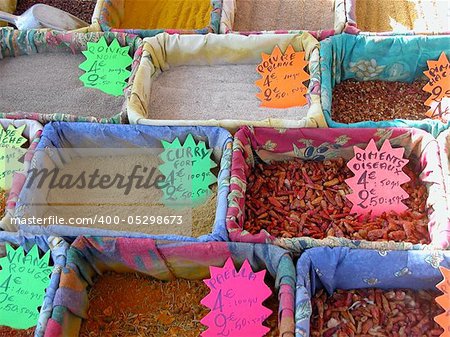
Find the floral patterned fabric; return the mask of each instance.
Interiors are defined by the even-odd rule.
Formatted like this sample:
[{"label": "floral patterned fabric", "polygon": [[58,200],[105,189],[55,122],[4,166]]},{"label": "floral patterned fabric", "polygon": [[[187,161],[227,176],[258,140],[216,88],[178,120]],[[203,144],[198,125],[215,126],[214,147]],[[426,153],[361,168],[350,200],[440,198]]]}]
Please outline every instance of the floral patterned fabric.
[{"label": "floral patterned fabric", "polygon": [[159,29],[151,29],[147,30],[143,29],[122,29],[112,28],[119,26],[121,19],[124,15],[123,6],[123,0],[97,0],[97,7],[99,10],[94,13],[93,22],[98,21],[102,30],[106,32],[108,31],[138,35],[143,38],[146,37],[151,37],[164,32],[172,34],[199,34],[218,33],[222,9],[222,0],[211,0],[212,5],[211,18],[210,24],[206,27],[194,30]]},{"label": "floral patterned fabric", "polygon": [[405,242],[372,242],[330,237],[323,240],[302,237],[289,239],[285,238],[274,238],[267,231],[262,230],[257,234],[253,235],[243,229],[245,218],[245,204],[247,180],[256,163],[260,161],[267,162],[297,158],[305,160],[323,160],[341,157],[348,161],[354,154],[353,145],[364,149],[371,139],[375,140],[379,149],[384,140],[389,140],[392,147],[405,147],[405,157],[409,158],[420,178],[426,185],[429,195],[427,201],[427,208],[432,247],[444,249],[450,246],[450,222],[447,208],[442,170],[437,141],[429,134],[421,130],[402,128],[370,129],[316,129],[312,128],[296,129],[279,129],[243,127],[235,135],[233,147],[232,168],[228,200],[227,227],[231,241],[260,243],[264,242],[277,244],[288,250],[299,253],[308,248],[320,246],[346,246],[354,248],[363,248],[399,250],[406,249],[426,249],[428,245],[415,245]]},{"label": "floral patterned fabric", "polygon": [[[128,119],[131,124],[162,125],[195,125],[218,126],[226,128],[233,132],[242,125],[285,127],[317,127],[316,121],[322,117],[320,98],[319,43],[308,33],[293,35],[262,35],[244,36],[235,34],[225,35],[210,34],[206,35],[171,35],[164,33],[151,38],[144,39],[144,52],[134,82],[130,99],[128,103]],[[259,64],[262,52],[270,54],[276,45],[285,50],[290,43],[296,51],[305,51],[305,57],[309,62],[310,79],[307,96],[309,101],[308,117],[300,120],[288,120],[276,118],[268,118],[260,121],[248,120],[230,120],[220,116],[216,119],[206,120],[168,120],[152,119],[152,111],[149,111],[149,103],[152,84],[163,71],[175,66],[192,65],[194,60],[195,65]]]},{"label": "floral patterned fabric", "polygon": [[23,170],[14,174],[11,189],[8,191],[9,193],[4,212],[4,216],[0,222],[0,230],[14,230],[12,227],[10,222],[15,210],[17,198],[24,185],[27,172],[33,157],[34,151],[40,139],[43,127],[39,122],[31,120],[25,120],[19,119],[15,120],[11,119],[0,119],[0,122],[2,129],[7,129],[10,124],[17,128],[26,125],[23,134],[24,137],[28,139],[29,145],[28,150],[24,158],[24,163]]},{"label": "floral patterned fabric", "polygon": [[57,288],[58,288],[62,269],[66,263],[66,252],[68,248],[68,244],[60,238],[39,236],[34,236],[29,234],[2,232],[0,230],[0,256],[5,256],[5,244],[8,244],[14,247],[22,246],[25,251],[29,251],[34,245],[38,245],[41,250],[45,252],[51,249],[51,255],[54,265],[53,269],[46,292],[35,331],[35,337],[43,337],[47,324],[53,309],[53,301]]},{"label": "floral patterned fabric", "polygon": [[95,237],[90,238],[80,237],[73,244],[68,252],[67,264],[63,271],[59,288],[55,297],[53,313],[46,330],[45,337],[74,337],[79,335],[79,325],[82,319],[87,317],[87,311],[88,301],[87,288],[95,282],[95,277],[108,271],[121,272],[137,272],[148,275],[160,280],[172,280],[177,278],[192,279],[204,279],[209,277],[209,266],[222,267],[227,259],[231,257],[238,268],[247,258],[254,271],[265,269],[274,278],[279,300],[279,307],[278,311],[280,335],[290,336],[294,334],[295,268],[288,252],[275,246],[228,243],[160,243],[150,239]]},{"label": "floral patterned fabric", "polygon": [[[99,32],[83,33],[65,33],[53,31],[39,30],[33,30],[21,31],[8,28],[0,29],[0,63],[3,58],[30,54],[54,52],[79,53],[87,49],[87,42],[97,42],[100,38],[104,36],[109,45],[113,39],[117,39],[121,46],[130,46],[130,53],[133,57],[132,72],[128,81],[128,85],[125,90],[125,97],[124,102],[126,102],[131,92],[131,88],[142,53],[142,40],[136,36],[117,33],[103,33]],[[110,118],[102,118],[88,117],[64,114],[43,114],[32,112],[16,112],[0,113],[0,118],[10,118],[15,119],[22,118],[33,119],[45,124],[50,121],[77,121],[84,122],[117,123],[126,122],[126,104],[124,103],[121,113],[114,117]]]},{"label": "floral patterned fabric", "polygon": [[305,337],[310,336],[310,321],[312,313],[312,306],[311,299],[318,289],[324,288],[330,295],[337,289],[349,290],[353,289],[370,288],[391,289],[406,288],[418,290],[436,290],[436,284],[442,280],[442,274],[437,267],[442,266],[449,268],[450,264],[450,251],[385,251],[349,249],[345,247],[337,248],[320,247],[306,251],[299,259],[297,263],[296,312],[296,337]]},{"label": "floral patterned fabric", "polygon": [[384,127],[416,127],[427,131],[436,136],[450,125],[436,120],[426,119],[416,121],[400,119],[376,122],[368,121],[348,124],[334,122],[331,109],[332,103],[332,93],[335,85],[347,79],[353,79],[361,81],[373,80],[411,82],[423,76],[423,72],[427,69],[427,59],[437,59],[443,50],[450,58],[450,36],[375,36],[342,34],[322,41],[320,50],[322,79],[321,86],[321,100],[324,119],[318,122],[326,122],[320,126],[339,127],[365,128]]}]

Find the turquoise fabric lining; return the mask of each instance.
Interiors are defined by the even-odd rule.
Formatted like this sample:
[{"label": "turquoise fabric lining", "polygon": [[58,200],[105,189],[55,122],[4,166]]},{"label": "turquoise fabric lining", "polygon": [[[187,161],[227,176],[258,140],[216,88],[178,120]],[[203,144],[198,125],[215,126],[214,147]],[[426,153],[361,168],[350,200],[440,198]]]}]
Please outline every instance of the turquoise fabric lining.
[{"label": "turquoise fabric lining", "polygon": [[346,124],[333,121],[331,112],[332,100],[332,91],[335,85],[345,80],[352,79],[363,81],[372,80],[411,82],[422,76],[427,67],[427,60],[437,60],[443,50],[450,58],[450,36],[416,36],[412,35],[392,36],[370,36],[342,34],[322,41],[320,45],[320,52],[322,79],[321,86],[321,98],[324,117],[329,127],[336,128],[374,128],[397,127],[414,127],[427,131],[436,137],[441,132],[449,127],[449,123],[445,124],[439,121],[428,119],[416,121],[400,119],[376,122],[368,121]]}]

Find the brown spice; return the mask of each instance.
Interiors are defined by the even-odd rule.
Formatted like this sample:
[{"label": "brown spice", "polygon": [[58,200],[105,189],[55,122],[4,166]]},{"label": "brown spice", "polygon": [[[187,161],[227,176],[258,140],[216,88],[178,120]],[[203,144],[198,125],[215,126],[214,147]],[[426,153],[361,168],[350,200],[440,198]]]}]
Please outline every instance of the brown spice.
[{"label": "brown spice", "polygon": [[409,198],[403,201],[409,210],[399,215],[393,212],[388,214],[384,213],[371,219],[350,213],[352,203],[344,197],[352,191],[344,181],[354,175],[348,168],[343,158],[333,160],[317,161],[303,161],[299,159],[283,162],[275,162],[271,164],[258,164],[249,177],[247,186],[245,208],[246,220],[244,224],[244,229],[254,234],[265,228],[272,236],[288,238],[305,236],[317,239],[322,239],[328,236],[343,237],[355,240],[384,241],[391,240],[399,242],[404,241],[427,244],[430,240],[427,226],[428,220],[426,209],[427,192],[426,187],[412,170],[406,166],[403,171],[411,178],[410,182],[402,185],[403,189],[409,194]]},{"label": "brown spice", "polygon": [[79,18],[88,23],[91,23],[92,16],[95,8],[96,0],[18,0],[16,9],[15,14],[20,15],[32,6],[32,5],[40,3],[52,6],[58,8],[67,12]]},{"label": "brown spice", "polygon": [[428,107],[424,105],[425,101],[429,97],[429,93],[422,90],[426,83],[425,81],[416,81],[412,83],[373,81],[362,81],[346,80],[334,87],[332,101],[332,119],[337,122],[346,123],[351,123],[365,121],[380,121],[396,119],[422,120],[428,118],[424,115],[428,111]]},{"label": "brown spice", "polygon": [[0,326],[0,337],[27,337],[34,336],[35,328],[36,327],[33,327],[29,329],[23,329],[19,330],[13,329],[9,327],[4,326]]},{"label": "brown spice", "polygon": [[5,211],[7,198],[7,192],[3,190],[0,190],[0,216],[3,217]]},{"label": "brown spice", "polygon": [[[165,282],[156,280],[150,277],[137,274],[130,274],[107,273],[98,279],[89,292],[89,302],[88,319],[84,320],[81,327],[80,337],[96,337],[104,336],[127,337],[136,336],[147,337],[196,337],[207,328],[201,324],[200,321],[210,310],[199,303],[209,292],[209,288],[200,280],[192,281],[179,279],[174,281]],[[273,326],[273,317],[268,323]],[[276,302],[270,302],[270,304],[278,306]],[[276,320],[276,310],[271,308],[275,313]]]},{"label": "brown spice", "polygon": [[443,333],[443,329],[432,319],[444,311],[435,302],[436,293],[427,291],[399,290],[384,291],[379,289],[362,289],[346,291],[338,289],[330,298],[323,289],[316,293],[312,300],[313,311],[311,321],[311,337],[350,336],[375,336],[396,337],[400,336],[419,337],[438,337]]},{"label": "brown spice", "polygon": [[198,237],[204,235],[210,234],[212,232],[216,214],[217,192],[218,188],[216,183],[211,188],[211,194],[204,204],[198,206],[192,209],[192,222],[193,226],[192,231],[192,237]]}]

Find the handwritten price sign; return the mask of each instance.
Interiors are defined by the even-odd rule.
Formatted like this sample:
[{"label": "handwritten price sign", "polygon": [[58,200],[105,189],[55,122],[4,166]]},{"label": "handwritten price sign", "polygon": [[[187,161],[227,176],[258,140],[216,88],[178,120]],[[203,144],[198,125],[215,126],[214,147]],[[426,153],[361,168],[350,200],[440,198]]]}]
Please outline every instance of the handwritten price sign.
[{"label": "handwritten price sign", "polygon": [[262,305],[262,302],[271,295],[271,290],[264,282],[265,270],[254,274],[248,261],[244,262],[239,272],[235,268],[232,260],[230,257],[226,262],[223,268],[214,267],[210,267],[211,278],[203,281],[212,291],[200,302],[211,310],[200,322],[209,328],[200,336],[207,337],[215,337],[220,336],[235,337],[250,336],[255,337],[264,336],[270,329],[261,324],[268,318],[272,311]]},{"label": "handwritten price sign", "polygon": [[194,206],[202,204],[211,193],[209,186],[218,180],[210,170],[218,165],[211,159],[212,149],[207,149],[205,142],[201,141],[197,144],[190,133],[182,146],[178,137],[171,143],[166,141],[162,141],[164,150],[160,157],[164,163],[158,167],[166,179],[163,191],[163,201],[166,206]]},{"label": "handwritten price sign", "polygon": [[439,119],[445,122],[450,121],[450,64],[446,55],[443,51],[437,61],[429,60],[427,63],[429,69],[423,73],[429,78],[429,82],[424,86],[423,90],[430,93],[430,97],[426,100],[425,105],[430,107],[430,108],[425,115],[433,119]]},{"label": "handwritten price sign", "polygon": [[278,108],[287,108],[297,106],[302,106],[308,103],[305,96],[307,89],[303,82],[309,80],[309,74],[303,69],[309,64],[305,59],[305,52],[295,52],[293,47],[289,45],[284,55],[277,45],[271,55],[262,53],[262,57],[263,61],[257,66],[257,71],[263,77],[256,81],[256,85],[260,88],[261,92],[256,95],[261,101],[261,107]]},{"label": "handwritten price sign", "polygon": [[435,321],[444,329],[444,333],[440,337],[450,337],[450,269],[445,268],[443,267],[439,267],[442,274],[444,278],[442,282],[437,285],[437,288],[445,294],[436,298],[436,302],[445,310],[445,312],[435,317]]},{"label": "handwritten price sign", "polygon": [[21,147],[27,142],[26,138],[22,136],[25,126],[25,125],[16,129],[11,123],[6,130],[0,129],[0,169],[1,167],[0,176],[0,189],[7,190],[11,189],[14,173],[22,169],[23,169],[23,164],[20,160],[27,150]]},{"label": "handwritten price sign", "polygon": [[82,52],[87,59],[78,67],[86,72],[80,78],[85,87],[96,88],[108,94],[115,96],[121,96],[126,85],[126,79],[130,76],[131,72],[126,69],[132,64],[132,59],[128,54],[130,46],[121,47],[115,38],[109,46],[103,36],[97,43],[87,42],[87,50]]},{"label": "handwritten price sign", "polygon": [[403,158],[404,148],[393,149],[387,139],[384,143],[379,151],[373,138],[369,143],[365,150],[359,148],[355,146],[354,148],[355,156],[346,164],[355,175],[355,176],[346,180],[353,192],[346,196],[353,204],[352,209],[352,213],[365,214],[371,213],[372,218],[385,212],[393,211],[400,213],[408,209],[401,201],[409,196],[401,187],[402,184],[408,182],[410,179],[402,170],[409,160]]},{"label": "handwritten price sign", "polygon": [[38,307],[42,305],[45,294],[45,290],[48,286],[50,282],[50,275],[52,271],[52,267],[48,266],[50,250],[40,259],[37,246],[34,246],[26,256],[21,246],[16,250],[8,245],[6,245],[6,249],[7,253],[6,257],[0,258],[0,265],[2,269],[0,272],[0,326],[4,325],[17,329],[27,329],[36,325],[39,316]]}]

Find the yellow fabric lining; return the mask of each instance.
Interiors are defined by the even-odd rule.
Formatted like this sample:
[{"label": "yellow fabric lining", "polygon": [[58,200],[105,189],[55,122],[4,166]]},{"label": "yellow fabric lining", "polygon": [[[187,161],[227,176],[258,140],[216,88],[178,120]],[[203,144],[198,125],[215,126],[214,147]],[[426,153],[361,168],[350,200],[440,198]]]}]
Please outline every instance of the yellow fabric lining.
[{"label": "yellow fabric lining", "polygon": [[119,29],[180,29],[186,30],[206,28],[210,22],[210,16],[212,9],[212,5],[210,0],[125,0],[124,7],[124,16],[121,21]]},{"label": "yellow fabric lining", "polygon": [[297,127],[326,127],[327,125],[324,119],[318,94],[310,94],[311,103],[307,117],[297,121],[275,118],[268,118],[261,121],[225,119],[218,114],[217,119],[203,120],[162,120],[152,119],[152,113],[148,108],[151,96],[152,84],[161,72],[177,66],[188,65],[257,64],[261,59],[261,53],[270,54],[276,44],[284,51],[290,43],[296,51],[306,51],[306,59],[310,61],[309,71],[317,74],[319,66],[319,42],[307,32],[300,34],[268,34],[247,36],[235,34],[180,35],[176,36],[165,33],[144,39],[144,49],[141,61],[135,76],[130,98],[127,102],[127,109],[128,119],[131,124],[185,126],[193,125],[214,126],[223,127],[234,133],[242,125],[250,125],[262,127],[292,128]]}]

